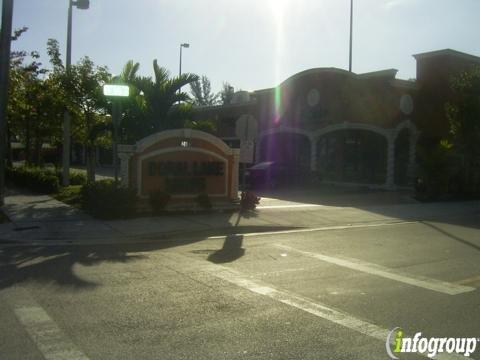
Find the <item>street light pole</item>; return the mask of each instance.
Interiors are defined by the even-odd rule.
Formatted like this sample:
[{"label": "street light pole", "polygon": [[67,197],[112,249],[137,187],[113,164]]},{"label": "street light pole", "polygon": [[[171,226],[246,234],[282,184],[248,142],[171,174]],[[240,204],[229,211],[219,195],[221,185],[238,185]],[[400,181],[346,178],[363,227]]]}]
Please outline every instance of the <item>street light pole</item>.
[{"label": "street light pole", "polygon": [[[64,186],[68,186],[70,181],[69,177],[70,159],[70,133],[71,119],[70,114],[67,107],[64,112],[63,133],[63,142],[62,165],[62,182]],[[72,6],[73,8],[72,0],[68,0],[69,4],[68,8],[67,29],[66,61],[66,73],[68,82],[67,86],[70,86],[69,82],[70,82],[71,53],[72,31]]]},{"label": "street light pole", "polygon": [[[68,186],[70,182],[69,174],[70,162],[70,152],[71,116],[67,107],[64,112],[63,135],[62,169],[62,176],[63,180],[62,182],[64,186]],[[79,9],[89,9],[89,0],[78,0],[74,2],[73,0],[68,0],[67,34],[66,55],[66,64],[67,86],[70,87],[70,77],[72,42],[72,9],[74,4]]]},{"label": "street light pole", "polygon": [[12,30],[13,0],[3,0],[2,7],[2,17],[0,41],[0,47],[1,51],[0,56],[0,206],[4,206],[5,184],[5,142],[11,140],[6,138],[5,132],[6,126],[6,119],[8,96],[9,75],[10,61],[11,38]]},{"label": "street light pole", "polygon": [[352,51],[353,33],[353,0],[351,0],[350,3],[350,33],[349,52],[349,72],[352,72]]},{"label": "street light pole", "polygon": [[[179,65],[179,78],[182,74],[182,48],[189,48],[189,43],[182,43],[181,45],[180,43],[180,48]],[[179,89],[179,94],[181,91],[181,86]]]}]

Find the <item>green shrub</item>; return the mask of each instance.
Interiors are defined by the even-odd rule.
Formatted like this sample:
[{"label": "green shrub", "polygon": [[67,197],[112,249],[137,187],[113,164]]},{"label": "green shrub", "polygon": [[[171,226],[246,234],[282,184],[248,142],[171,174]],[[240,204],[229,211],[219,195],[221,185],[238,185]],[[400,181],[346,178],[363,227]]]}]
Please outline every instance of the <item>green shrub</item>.
[{"label": "green shrub", "polygon": [[257,195],[250,191],[246,191],[241,193],[241,198],[240,202],[241,210],[244,211],[248,211],[255,210],[261,199],[260,197],[256,196]]},{"label": "green shrub", "polygon": [[154,191],[149,194],[149,202],[154,212],[158,213],[165,209],[171,198],[171,196],[167,193],[163,191],[159,190],[158,191]]},{"label": "green shrub", "polygon": [[212,204],[210,199],[208,195],[206,193],[202,193],[198,195],[195,200],[197,204],[201,207],[205,209],[210,209],[212,208]]},{"label": "green shrub", "polygon": [[112,180],[101,180],[83,185],[80,192],[82,207],[95,217],[107,219],[120,218],[124,218],[134,214],[136,205],[136,195],[134,190],[126,188],[116,187]]},{"label": "green shrub", "polygon": [[7,180],[13,183],[13,185],[30,189],[31,191],[50,194],[58,191],[59,187],[59,180],[54,171],[49,169],[45,169],[36,167],[29,167],[23,166],[19,167],[7,168],[6,175]]},{"label": "green shrub", "polygon": [[[71,171],[70,174],[70,185],[83,185],[87,183],[87,178],[85,173],[83,173],[75,171]],[[56,174],[59,179],[60,184],[63,184],[63,175],[61,170],[60,170],[56,172]]]}]

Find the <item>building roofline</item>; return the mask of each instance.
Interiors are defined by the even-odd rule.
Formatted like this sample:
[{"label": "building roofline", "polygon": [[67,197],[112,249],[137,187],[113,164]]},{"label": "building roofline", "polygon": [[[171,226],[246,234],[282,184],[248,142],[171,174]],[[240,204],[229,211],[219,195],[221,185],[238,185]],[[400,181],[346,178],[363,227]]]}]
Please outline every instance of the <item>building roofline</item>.
[{"label": "building roofline", "polygon": [[398,71],[397,69],[387,69],[370,72],[366,73],[358,74],[343,69],[332,67],[324,67],[320,68],[314,68],[305,70],[297,73],[289,77],[278,85],[278,86],[270,88],[266,88],[252,91],[255,93],[262,93],[275,91],[274,90],[279,87],[282,87],[295,80],[305,76],[322,73],[335,73],[348,76],[359,79],[365,79],[385,77],[395,80],[395,77]]},{"label": "building roofline", "polygon": [[473,61],[480,63],[480,57],[470,54],[462,52],[448,48],[444,49],[427,52],[411,55],[418,61],[419,60],[440,56],[453,56]]},{"label": "building roofline", "polygon": [[393,69],[387,69],[370,72],[355,75],[357,76],[357,77],[362,79],[366,78],[385,77],[395,79],[396,75],[398,71],[399,70],[391,68]]}]

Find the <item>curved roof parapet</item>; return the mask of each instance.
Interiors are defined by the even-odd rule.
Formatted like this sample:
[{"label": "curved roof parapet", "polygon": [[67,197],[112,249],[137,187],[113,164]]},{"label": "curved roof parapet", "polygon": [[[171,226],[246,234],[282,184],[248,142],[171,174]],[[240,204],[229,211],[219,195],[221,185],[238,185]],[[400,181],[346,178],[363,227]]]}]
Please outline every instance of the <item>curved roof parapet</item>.
[{"label": "curved roof parapet", "polygon": [[302,71],[291,76],[279,84],[277,87],[271,88],[262,89],[254,91],[254,93],[271,91],[278,87],[282,87],[294,81],[303,77],[317,74],[328,73],[335,73],[341,75],[349,76],[358,79],[382,78],[386,78],[391,80],[395,80],[395,77],[398,71],[397,69],[388,69],[371,72],[360,74],[353,73],[343,69],[332,67],[324,67],[320,68],[314,68]]}]

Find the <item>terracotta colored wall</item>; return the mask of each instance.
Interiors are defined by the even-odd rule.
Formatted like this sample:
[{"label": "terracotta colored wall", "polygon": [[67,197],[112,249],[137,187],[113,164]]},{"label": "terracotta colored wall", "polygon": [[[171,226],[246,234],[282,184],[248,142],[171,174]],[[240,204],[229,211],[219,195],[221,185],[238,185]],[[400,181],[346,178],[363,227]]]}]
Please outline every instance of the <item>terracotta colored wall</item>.
[{"label": "terracotta colored wall", "polygon": [[[206,178],[206,192],[210,195],[215,195],[229,197],[230,185],[232,183],[234,159],[233,155],[227,155],[223,151],[213,144],[207,141],[200,139],[169,138],[154,144],[143,151],[134,155],[130,161],[130,182],[134,188],[139,188],[138,170],[138,166],[141,166],[141,170],[143,182],[141,196],[147,196],[149,192],[156,190],[165,190],[166,184],[165,177],[157,175],[153,176],[148,176],[148,163],[151,161],[175,161],[191,163],[195,161],[200,162],[224,162],[224,172],[223,176],[200,176]],[[178,151],[158,154],[143,160],[140,165],[139,159],[143,156],[147,155],[158,150],[162,150],[174,147],[179,147],[183,140],[189,141],[190,147],[185,149],[180,147]],[[218,155],[220,158],[197,151],[195,149],[205,150]],[[195,196],[198,194],[187,194],[186,195]]]}]

